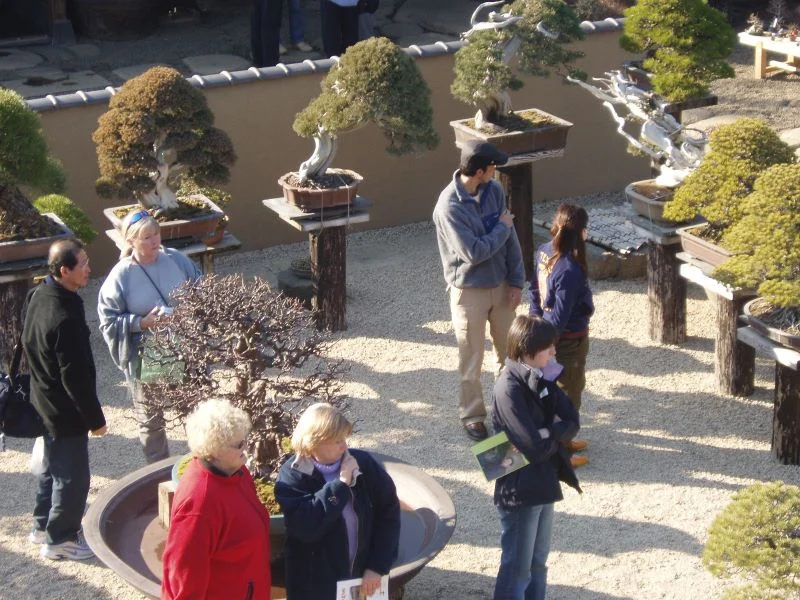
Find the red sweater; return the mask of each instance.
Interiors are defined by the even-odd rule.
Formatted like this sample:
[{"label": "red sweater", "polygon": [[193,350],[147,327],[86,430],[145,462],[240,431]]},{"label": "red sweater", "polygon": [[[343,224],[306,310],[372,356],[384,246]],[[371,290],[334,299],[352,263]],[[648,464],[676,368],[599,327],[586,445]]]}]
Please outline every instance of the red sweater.
[{"label": "red sweater", "polygon": [[183,475],[174,497],[170,527],[163,556],[162,600],[184,599],[255,600],[270,600],[271,583],[270,564],[269,515],[258,499],[252,477],[246,468],[228,478],[209,472],[195,457],[190,463]]}]

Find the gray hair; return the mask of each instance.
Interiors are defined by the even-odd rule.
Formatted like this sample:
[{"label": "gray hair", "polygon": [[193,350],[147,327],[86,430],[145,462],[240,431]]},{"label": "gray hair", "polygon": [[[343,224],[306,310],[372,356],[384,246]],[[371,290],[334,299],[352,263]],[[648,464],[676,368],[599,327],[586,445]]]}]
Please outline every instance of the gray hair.
[{"label": "gray hair", "polygon": [[198,404],[194,411],[187,417],[185,426],[189,448],[193,455],[200,458],[209,459],[217,457],[222,450],[238,438],[245,439],[251,431],[251,422],[247,412],[233,405],[230,401],[222,399],[209,399]]}]

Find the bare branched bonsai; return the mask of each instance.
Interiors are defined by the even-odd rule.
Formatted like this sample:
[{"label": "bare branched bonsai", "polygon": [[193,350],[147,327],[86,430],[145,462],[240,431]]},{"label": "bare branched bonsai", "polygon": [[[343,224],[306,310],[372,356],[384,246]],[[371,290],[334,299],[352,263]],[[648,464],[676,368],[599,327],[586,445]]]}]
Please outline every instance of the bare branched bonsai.
[{"label": "bare branched bonsai", "polygon": [[181,424],[199,401],[212,397],[226,398],[249,414],[253,424],[253,430],[247,441],[248,465],[256,476],[267,477],[276,472],[286,454],[281,445],[282,440],[291,436],[297,419],[308,404],[319,401],[328,401],[339,406],[343,404],[338,377],[342,369],[340,363],[325,360],[329,345],[327,336],[316,329],[313,313],[303,308],[299,302],[272,290],[266,281],[256,278],[246,281],[239,275],[207,277],[185,284],[174,293],[178,305],[172,315],[159,324],[145,342],[145,355],[156,363],[171,364],[177,359],[181,366],[182,380],[147,384],[149,401],[153,406],[167,411],[173,425]]},{"label": "bare branched bonsai", "polygon": [[380,128],[389,142],[387,152],[397,155],[436,148],[438,137],[433,127],[430,91],[414,60],[387,38],[373,37],[348,48],[322,82],[322,93],[296,116],[293,128],[301,137],[314,137],[315,153],[302,164],[298,173],[302,182],[324,174],[335,156],[338,136],[371,122]]},{"label": "bare branched bonsai", "polygon": [[175,191],[183,178],[200,185],[216,185],[225,183],[229,178],[229,167],[237,160],[230,139],[223,131],[213,127],[214,117],[203,94],[197,90],[175,69],[164,67],[155,67],[125,83],[109,103],[109,110],[100,117],[98,129],[93,133],[101,175],[96,184],[97,193],[104,198],[134,199],[147,208],[174,209],[178,205]]},{"label": "bare branched bonsai", "polygon": [[54,222],[41,216],[28,199],[22,188],[34,189],[43,192],[62,192],[65,187],[65,177],[59,162],[49,155],[38,115],[29,109],[20,95],[10,90],[0,89],[0,241],[12,241],[30,238],[51,236],[63,232]]},{"label": "bare branched bonsai", "polygon": [[671,102],[678,102],[708,94],[710,82],[716,79],[734,77],[734,71],[727,61],[736,40],[735,33],[723,13],[709,6],[706,0],[640,0],[625,12],[624,34],[620,39],[621,46],[629,52],[645,53],[644,68],[652,74],[651,81],[654,91]]},{"label": "bare branched bonsai", "polygon": [[[570,7],[562,0],[517,0],[506,7],[504,1],[481,4],[472,16],[472,29],[463,35],[469,42],[455,54],[455,78],[450,90],[454,97],[477,108],[476,127],[480,128],[489,123],[497,124],[512,111],[508,90],[519,90],[523,84],[512,67],[512,59],[517,58],[516,66],[519,71],[537,76],[547,76],[552,72],[564,76],[569,75],[581,79],[586,78],[583,73],[569,66],[573,61],[583,56],[582,52],[568,49],[566,45],[583,37],[578,18]],[[503,12],[494,11],[503,7]]]}]

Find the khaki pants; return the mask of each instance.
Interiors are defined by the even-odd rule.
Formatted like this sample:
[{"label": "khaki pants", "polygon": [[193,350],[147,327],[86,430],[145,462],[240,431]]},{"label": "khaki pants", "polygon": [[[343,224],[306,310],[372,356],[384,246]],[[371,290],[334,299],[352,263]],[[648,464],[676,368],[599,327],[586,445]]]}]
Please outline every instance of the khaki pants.
[{"label": "khaki pants", "polygon": [[556,345],[556,361],[563,366],[564,370],[557,382],[560,388],[569,396],[578,412],[581,407],[581,396],[586,383],[585,374],[585,368],[589,347],[589,340],[588,335],[581,338],[573,339],[559,340]]},{"label": "khaki pants", "polygon": [[486,322],[490,324],[490,333],[495,352],[496,363],[495,376],[503,368],[506,356],[506,342],[508,331],[515,314],[509,303],[509,287],[505,283],[495,288],[450,288],[450,303],[452,319],[459,350],[460,391],[459,396],[459,417],[464,425],[485,420],[486,414],[480,378],[482,368],[486,334]]}]

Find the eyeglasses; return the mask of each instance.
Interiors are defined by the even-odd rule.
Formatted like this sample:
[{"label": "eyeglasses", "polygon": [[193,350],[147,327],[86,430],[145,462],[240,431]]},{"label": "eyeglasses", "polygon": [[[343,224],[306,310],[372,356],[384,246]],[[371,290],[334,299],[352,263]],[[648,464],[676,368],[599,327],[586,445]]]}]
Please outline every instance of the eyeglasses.
[{"label": "eyeglasses", "polygon": [[242,439],[239,443],[235,444],[231,444],[231,448],[239,450],[243,450],[246,444],[246,439]]},{"label": "eyeglasses", "polygon": [[150,217],[149,211],[142,210],[132,215],[131,219],[130,217],[129,225],[133,225],[143,219],[143,218]]}]

